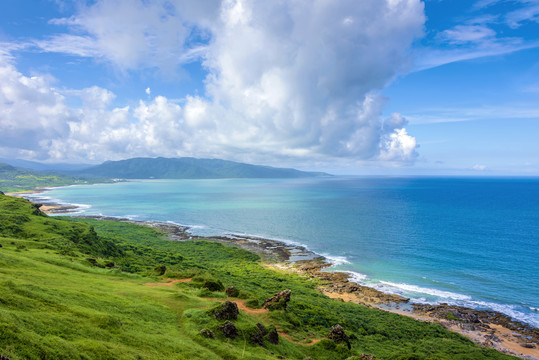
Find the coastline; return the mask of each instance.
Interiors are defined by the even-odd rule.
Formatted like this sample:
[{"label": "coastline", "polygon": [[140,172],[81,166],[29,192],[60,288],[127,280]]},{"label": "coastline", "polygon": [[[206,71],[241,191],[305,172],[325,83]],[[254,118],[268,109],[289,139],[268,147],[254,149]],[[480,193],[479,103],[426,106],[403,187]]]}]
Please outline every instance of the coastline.
[{"label": "coastline", "polygon": [[[539,330],[514,320],[499,312],[472,309],[445,304],[431,305],[411,304],[409,300],[398,295],[388,294],[352,281],[350,273],[327,270],[333,265],[326,258],[313,252],[302,246],[290,244],[280,241],[240,235],[204,237],[191,234],[187,226],[151,221],[141,221],[122,218],[102,216],[80,216],[94,219],[123,221],[153,227],[167,234],[168,240],[175,241],[206,239],[226,243],[255,253],[261,256],[266,267],[285,272],[295,272],[307,278],[316,279],[322,284],[317,289],[325,295],[336,300],[350,302],[411,317],[421,321],[438,322],[447,329],[458,333],[483,346],[493,348],[501,352],[527,359],[539,359]],[[59,214],[74,213],[79,207],[75,205],[58,204],[50,201],[41,203],[40,210],[50,214]],[[25,197],[29,192],[10,195]],[[47,189],[41,189],[32,193],[42,193]]]}]

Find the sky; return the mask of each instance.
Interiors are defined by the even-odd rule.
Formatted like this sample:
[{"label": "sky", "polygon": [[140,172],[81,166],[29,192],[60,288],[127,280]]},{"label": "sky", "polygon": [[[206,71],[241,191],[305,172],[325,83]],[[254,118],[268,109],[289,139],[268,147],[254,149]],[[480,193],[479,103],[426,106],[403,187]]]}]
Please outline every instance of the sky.
[{"label": "sky", "polygon": [[434,175],[539,175],[539,0],[123,0],[1,0],[0,11],[0,158],[57,163],[93,163],[137,157],[183,157],[216,158],[274,166],[326,171],[337,174]]}]

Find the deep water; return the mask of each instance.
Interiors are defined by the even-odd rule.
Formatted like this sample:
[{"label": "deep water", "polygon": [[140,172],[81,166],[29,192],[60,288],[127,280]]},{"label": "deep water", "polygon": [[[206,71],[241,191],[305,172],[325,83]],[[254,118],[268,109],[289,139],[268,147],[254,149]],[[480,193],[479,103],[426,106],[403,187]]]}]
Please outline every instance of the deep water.
[{"label": "deep water", "polygon": [[146,220],[169,221],[192,226],[192,232],[202,235],[241,233],[300,243],[334,261],[335,269],[353,271],[358,281],[388,292],[400,293],[418,302],[445,302],[471,307],[497,310],[539,328],[539,178],[385,178],[333,177],[327,178],[272,180],[157,180],[58,188],[44,194],[65,203],[85,204],[80,210],[85,214],[98,214]]}]

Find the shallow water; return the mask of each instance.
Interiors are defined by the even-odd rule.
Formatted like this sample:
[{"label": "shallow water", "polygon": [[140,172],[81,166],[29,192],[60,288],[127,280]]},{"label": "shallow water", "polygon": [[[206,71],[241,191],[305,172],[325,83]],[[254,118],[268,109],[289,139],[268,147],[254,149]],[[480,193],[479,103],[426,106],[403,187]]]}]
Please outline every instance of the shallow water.
[{"label": "shallow water", "polygon": [[66,203],[84,204],[82,213],[126,217],[141,220],[169,221],[192,226],[192,232],[201,235],[218,235],[230,233],[248,234],[298,243],[333,260],[336,269],[353,271],[358,281],[384,291],[403,294],[417,302],[446,302],[470,307],[494,309],[539,327],[539,192],[539,179],[519,178],[386,178],[333,177],[324,178],[281,180],[263,179],[201,180],[157,180],[58,188],[44,194]]}]

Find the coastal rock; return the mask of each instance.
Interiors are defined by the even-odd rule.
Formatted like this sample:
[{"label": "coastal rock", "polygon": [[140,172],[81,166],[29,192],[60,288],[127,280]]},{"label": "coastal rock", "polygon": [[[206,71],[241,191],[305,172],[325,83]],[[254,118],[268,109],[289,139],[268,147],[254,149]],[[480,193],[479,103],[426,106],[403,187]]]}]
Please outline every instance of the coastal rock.
[{"label": "coastal rock", "polygon": [[534,344],[530,343],[524,343],[520,344],[522,347],[530,349],[534,349],[536,346]]},{"label": "coastal rock", "polygon": [[214,311],[214,317],[219,320],[236,320],[238,316],[239,312],[237,304],[233,302],[227,301],[226,302],[222,304],[219,308]]},{"label": "coastal rock", "polygon": [[200,334],[208,338],[214,339],[215,337],[213,331],[205,329],[201,329],[203,330],[200,330]]},{"label": "coastal rock", "polygon": [[220,328],[223,334],[226,338],[230,338],[233,339],[237,337],[238,333],[238,331],[235,325],[232,323],[228,321],[226,323],[220,326]]},{"label": "coastal rock", "polygon": [[279,337],[278,333],[274,327],[272,330],[270,330],[267,336],[268,341],[273,344],[277,345],[279,342]]},{"label": "coastal rock", "polygon": [[230,297],[237,297],[239,295],[239,291],[236,287],[232,286],[229,286],[225,291],[226,295]]},{"label": "coastal rock", "polygon": [[287,289],[285,290],[280,291],[273,296],[265,300],[262,306],[264,308],[270,310],[280,310],[278,309],[286,310],[287,306],[287,304],[290,300],[291,294],[291,290]]},{"label": "coastal rock", "polygon": [[11,359],[6,356],[0,354],[0,360],[9,360]]},{"label": "coastal rock", "polygon": [[344,342],[346,343],[349,350],[351,349],[350,338],[345,332],[343,327],[339,324],[333,326],[330,332],[327,337],[332,340],[336,343]]}]

